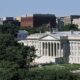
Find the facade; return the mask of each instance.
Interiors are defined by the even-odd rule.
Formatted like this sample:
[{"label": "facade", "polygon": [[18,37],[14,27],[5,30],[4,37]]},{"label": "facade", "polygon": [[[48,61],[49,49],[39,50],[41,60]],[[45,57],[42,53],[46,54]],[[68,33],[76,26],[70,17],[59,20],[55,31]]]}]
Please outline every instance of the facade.
[{"label": "facade", "polygon": [[77,25],[78,25],[78,29],[80,29],[80,15],[71,15],[71,23]]},{"label": "facade", "polygon": [[78,31],[69,31],[67,32],[58,32],[48,33],[50,32],[44,33],[39,33],[33,34],[28,36],[27,39],[23,40],[20,40],[19,43],[24,43],[25,47],[26,45],[29,46],[34,46],[36,50],[36,54],[38,57],[33,61],[36,63],[65,63],[63,62],[68,63],[74,64],[72,63],[79,64],[80,64],[80,32]]},{"label": "facade", "polygon": [[21,27],[25,28],[26,27],[40,27],[41,26],[50,24],[50,27],[55,28],[56,28],[56,18],[54,14],[33,14],[33,16],[29,16],[23,17],[21,19]]},{"label": "facade", "polygon": [[26,27],[33,27],[33,16],[28,16],[26,17],[21,17],[21,27],[25,28]]},{"label": "facade", "polygon": [[16,19],[13,17],[4,17],[3,20],[6,21],[4,20],[12,21]]},{"label": "facade", "polygon": [[80,28],[80,15],[69,15],[71,16],[58,17],[57,20],[58,24],[57,25],[60,30],[61,28],[61,27],[65,26],[63,25],[74,24],[78,25],[79,30]]},{"label": "facade", "polygon": [[71,24],[71,17],[69,16],[66,16],[62,17],[57,17],[57,26],[60,31],[62,28],[63,27],[66,25]]},{"label": "facade", "polygon": [[57,17],[56,20],[58,30],[59,29],[61,29],[64,25],[64,17]]},{"label": "facade", "polygon": [[70,16],[71,18],[71,22],[75,19],[79,19],[80,17],[80,15],[72,15]]},{"label": "facade", "polygon": [[64,26],[65,25],[71,24],[71,17],[69,16],[66,16],[62,17],[57,17],[57,24],[58,28],[60,28]]},{"label": "facade", "polygon": [[33,23],[34,27],[40,27],[40,26],[49,24],[51,26],[49,27],[56,28],[56,18],[54,14],[34,14],[33,17]]},{"label": "facade", "polygon": [[28,35],[28,32],[25,30],[19,30],[18,34],[17,35],[17,40],[25,40]]},{"label": "facade", "polygon": [[71,17],[69,16],[64,16],[64,25],[71,24]]},{"label": "facade", "polygon": [[8,24],[18,26],[20,26],[20,22],[13,17],[7,17],[3,18],[3,24]]},{"label": "facade", "polygon": [[0,18],[0,25],[3,25],[3,20],[4,19]]},{"label": "facade", "polygon": [[16,17],[15,19],[20,22],[21,22],[21,17]]},{"label": "facade", "polygon": [[78,25],[78,29],[80,29],[80,18],[76,19],[73,19],[72,23],[76,25]]}]

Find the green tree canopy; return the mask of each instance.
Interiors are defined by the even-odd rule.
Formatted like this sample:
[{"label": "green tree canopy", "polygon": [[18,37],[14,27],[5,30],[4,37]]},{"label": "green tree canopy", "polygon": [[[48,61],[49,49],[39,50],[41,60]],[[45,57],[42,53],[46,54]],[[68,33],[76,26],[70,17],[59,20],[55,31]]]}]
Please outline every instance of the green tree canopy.
[{"label": "green tree canopy", "polygon": [[18,43],[15,38],[19,29],[17,27],[9,25],[4,25],[0,26],[0,80],[22,80],[21,76],[18,71],[19,69],[23,74],[24,72],[22,71],[26,70],[25,71],[29,70],[30,63],[33,61],[36,56],[35,53],[35,48],[33,47],[25,46],[22,44]]},{"label": "green tree canopy", "polygon": [[15,38],[17,35],[18,31],[20,27],[12,25],[7,24],[5,25],[0,25],[0,33],[7,33],[13,35]]},{"label": "green tree canopy", "polygon": [[60,30],[63,31],[75,30],[79,30],[78,27],[78,25],[72,24],[67,24],[69,25],[62,26]]}]

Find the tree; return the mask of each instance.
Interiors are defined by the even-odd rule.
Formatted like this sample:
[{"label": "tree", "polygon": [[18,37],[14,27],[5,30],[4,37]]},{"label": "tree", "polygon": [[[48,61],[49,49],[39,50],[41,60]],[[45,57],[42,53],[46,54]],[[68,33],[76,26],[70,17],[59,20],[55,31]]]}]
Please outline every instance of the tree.
[{"label": "tree", "polygon": [[64,31],[75,30],[79,30],[78,27],[78,25],[73,24],[69,24],[64,26],[62,27],[61,27],[60,31]]},{"label": "tree", "polygon": [[11,26],[4,26],[3,24],[4,28],[1,26],[0,27],[0,80],[23,80],[23,78],[22,78],[23,76],[22,77],[20,73],[19,75],[19,69],[24,75],[24,71],[30,70],[29,69],[30,63],[33,61],[36,56],[35,53],[35,48],[33,47],[25,46],[22,44],[18,43],[15,39],[16,36],[14,35],[17,34],[18,30],[11,28]]},{"label": "tree", "polygon": [[35,48],[33,47],[24,46],[23,44],[16,43],[18,42],[14,40],[11,36],[12,35],[6,34],[1,34],[0,37],[0,60],[4,60],[7,61],[5,60],[17,63],[19,66],[19,67],[23,68],[27,66],[26,65],[30,63],[31,61],[32,63],[32,61],[35,57]]},{"label": "tree", "polygon": [[[34,61],[35,55],[35,51],[34,47],[30,47],[26,46],[25,47],[21,45],[20,47],[14,46],[13,46],[6,48],[5,52],[4,50],[4,55],[0,55],[1,56],[4,58],[0,58],[0,80],[23,80],[23,79],[28,72],[30,71],[28,71],[30,67],[30,63],[31,63],[33,59]],[[25,73],[26,70],[26,74]]]},{"label": "tree", "polygon": [[5,25],[0,25],[0,33],[8,33],[14,36],[15,37],[16,37],[19,29],[19,27],[17,26],[7,24]]},{"label": "tree", "polygon": [[21,30],[25,30],[24,29],[29,32],[29,34],[39,33],[42,32],[43,33],[47,31],[51,31],[51,29],[49,25],[47,24],[43,24],[42,26],[29,28],[20,28]]}]

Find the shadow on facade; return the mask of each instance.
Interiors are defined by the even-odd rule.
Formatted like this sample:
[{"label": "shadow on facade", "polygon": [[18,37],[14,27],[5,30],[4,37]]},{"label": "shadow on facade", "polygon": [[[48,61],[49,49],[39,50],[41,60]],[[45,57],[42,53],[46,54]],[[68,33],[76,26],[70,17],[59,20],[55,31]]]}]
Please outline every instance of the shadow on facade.
[{"label": "shadow on facade", "polygon": [[55,59],[55,63],[61,63],[59,64],[69,63],[69,59],[70,51],[70,44],[68,39],[66,37],[66,39],[61,41],[61,49],[63,52],[63,57],[60,57]]}]

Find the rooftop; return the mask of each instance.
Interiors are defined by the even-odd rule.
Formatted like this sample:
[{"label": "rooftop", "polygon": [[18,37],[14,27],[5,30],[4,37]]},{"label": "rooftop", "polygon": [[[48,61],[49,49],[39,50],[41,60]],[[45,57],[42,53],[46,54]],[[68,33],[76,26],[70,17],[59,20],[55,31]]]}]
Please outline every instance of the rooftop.
[{"label": "rooftop", "polygon": [[27,39],[38,39],[44,36],[49,35],[57,38],[60,39],[60,37],[64,37],[67,36],[72,37],[76,37],[80,36],[80,31],[63,31],[57,32],[59,31],[55,32],[51,32],[53,33],[49,32],[43,33],[38,33],[32,34],[27,37]]}]

